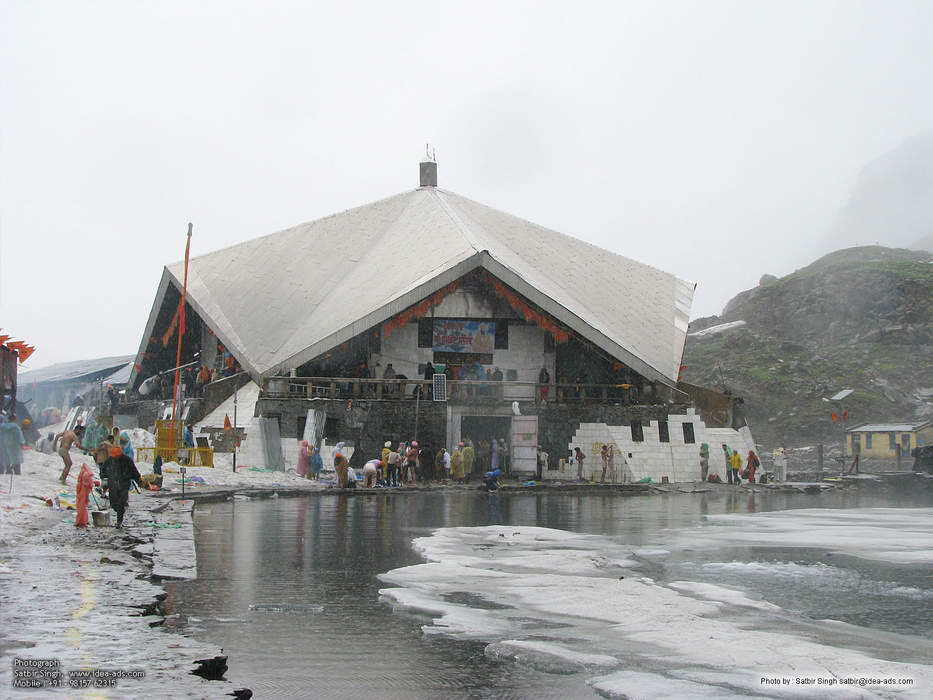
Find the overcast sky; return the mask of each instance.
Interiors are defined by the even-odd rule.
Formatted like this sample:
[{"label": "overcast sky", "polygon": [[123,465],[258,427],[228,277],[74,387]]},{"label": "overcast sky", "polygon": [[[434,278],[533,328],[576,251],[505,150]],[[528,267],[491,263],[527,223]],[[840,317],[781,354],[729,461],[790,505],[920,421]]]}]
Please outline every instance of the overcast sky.
[{"label": "overcast sky", "polygon": [[[406,2],[129,2],[0,0],[0,329],[38,347],[26,370],[67,360],[136,353],[164,265],[183,259],[187,222],[194,222],[193,256],[418,187],[418,162],[428,141],[437,151],[441,187],[697,282],[693,318],[719,313],[733,295],[756,284],[764,272],[783,275],[827,252],[823,240],[865,163],[933,125],[933,2],[878,2]],[[567,260],[564,272],[585,284],[585,274]]]}]

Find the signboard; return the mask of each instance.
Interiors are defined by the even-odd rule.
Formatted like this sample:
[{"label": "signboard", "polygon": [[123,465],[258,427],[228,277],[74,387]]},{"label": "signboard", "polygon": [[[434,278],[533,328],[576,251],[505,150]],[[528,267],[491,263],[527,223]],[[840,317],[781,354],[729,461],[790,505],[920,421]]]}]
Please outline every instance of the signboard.
[{"label": "signboard", "polygon": [[495,339],[495,321],[480,321],[434,320],[433,331],[433,351],[438,352],[490,354],[494,351]]}]

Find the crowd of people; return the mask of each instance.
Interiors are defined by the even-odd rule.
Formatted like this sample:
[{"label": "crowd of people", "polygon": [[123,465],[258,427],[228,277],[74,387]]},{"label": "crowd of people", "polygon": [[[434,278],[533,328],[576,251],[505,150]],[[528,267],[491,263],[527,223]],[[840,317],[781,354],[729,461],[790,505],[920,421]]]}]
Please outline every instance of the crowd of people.
[{"label": "crowd of people", "polygon": [[[464,484],[470,482],[474,475],[479,474],[489,478],[489,473],[496,472],[494,479],[508,471],[508,450],[504,439],[481,440],[475,445],[472,439],[467,438],[452,448],[442,447],[436,450],[415,440],[397,442],[385,441],[380,455],[362,464],[360,479],[365,487],[399,487],[430,483],[451,484]],[[303,440],[299,451],[296,472],[299,476],[309,479],[320,479],[324,466],[319,446],[312,445]],[[350,466],[345,442],[338,442],[330,452],[339,488],[351,488],[357,485],[357,474]]]},{"label": "crowd of people", "polygon": [[[744,459],[740,451],[723,443],[721,447],[723,451],[725,462],[727,483],[737,485],[743,483],[743,478],[748,483],[766,483],[777,480],[786,481],[787,477],[787,456],[784,448],[778,448],[774,454],[774,466],[778,473],[765,472],[762,467],[761,459],[754,450],[749,450]],[[709,447],[707,443],[702,443],[700,450],[700,458],[701,480],[716,483],[723,483],[718,474],[709,474]]]},{"label": "crowd of people", "polygon": [[58,481],[66,485],[72,466],[70,451],[76,449],[93,456],[98,472],[96,476],[87,464],[83,464],[77,479],[77,509],[76,526],[83,527],[88,525],[87,507],[92,488],[99,485],[101,495],[108,497],[110,506],[117,514],[116,528],[122,527],[127,507],[130,487],[142,480],[134,461],[134,452],[129,434],[115,426],[109,430],[99,421],[89,428],[79,423],[73,429],[66,429],[54,436],[50,434],[45,438],[47,442],[36,447],[41,450],[57,451],[63,462],[63,470]]}]

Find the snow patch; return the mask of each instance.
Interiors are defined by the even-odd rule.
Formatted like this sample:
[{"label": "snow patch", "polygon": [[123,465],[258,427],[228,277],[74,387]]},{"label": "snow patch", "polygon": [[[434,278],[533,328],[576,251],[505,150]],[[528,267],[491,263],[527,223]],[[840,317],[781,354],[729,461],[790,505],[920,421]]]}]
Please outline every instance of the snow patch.
[{"label": "snow patch", "polygon": [[702,337],[717,334],[729,330],[747,325],[743,319],[738,321],[730,322],[716,325],[699,331],[688,333],[688,336],[693,337]]}]

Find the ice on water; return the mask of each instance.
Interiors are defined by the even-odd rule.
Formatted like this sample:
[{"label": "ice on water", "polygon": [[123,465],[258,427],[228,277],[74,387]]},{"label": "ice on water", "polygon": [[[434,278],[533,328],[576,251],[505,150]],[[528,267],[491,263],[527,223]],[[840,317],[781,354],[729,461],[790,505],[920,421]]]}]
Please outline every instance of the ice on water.
[{"label": "ice on water", "polygon": [[[680,581],[663,584],[648,577],[640,564],[682,548],[731,546],[740,543],[829,547],[836,551],[894,561],[928,562],[933,532],[933,509],[827,509],[712,517],[702,527],[664,533],[663,547],[632,547],[611,538],[536,527],[503,526],[444,528],[413,543],[428,562],[389,571],[379,578],[390,586],[379,592],[398,611],[427,616],[424,632],[485,641],[488,658],[513,661],[550,673],[581,673],[593,690],[608,697],[730,697],[746,695],[814,697],[813,686],[764,686],[760,677],[840,677],[913,678],[913,685],[864,688],[837,686],[829,691],[832,697],[927,697],[933,682],[933,665],[895,661],[905,647],[914,648],[913,659],[933,658],[933,644],[923,639],[886,634],[845,625],[828,625],[826,635],[813,631],[818,625],[798,619],[773,603],[751,598],[746,592],[706,582]],[[708,566],[756,567],[762,564],[746,562],[714,562]],[[812,575],[780,564],[780,576]],[[902,594],[923,598],[930,592],[914,588]],[[846,639],[859,638],[858,649],[848,647]]]}]

